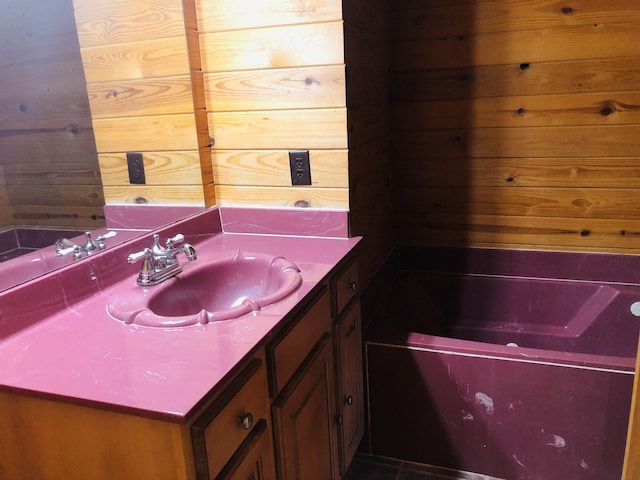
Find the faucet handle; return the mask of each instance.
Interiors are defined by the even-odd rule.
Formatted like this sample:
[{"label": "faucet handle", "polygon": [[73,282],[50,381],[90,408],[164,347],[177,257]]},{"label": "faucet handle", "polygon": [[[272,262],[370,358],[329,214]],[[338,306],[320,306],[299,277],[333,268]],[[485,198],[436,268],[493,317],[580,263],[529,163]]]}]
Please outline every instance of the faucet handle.
[{"label": "faucet handle", "polygon": [[115,231],[110,231],[106,233],[97,237],[96,241],[98,245],[98,250],[104,250],[106,247],[104,240],[115,237],[118,233]]},{"label": "faucet handle", "polygon": [[54,246],[57,256],[63,256],[68,254],[72,252],[75,245],[72,241],[66,238],[61,238],[55,242]]},{"label": "faucet handle", "polygon": [[75,249],[79,246],[75,245],[70,247],[62,248],[56,248],[56,255],[59,256],[65,256],[74,253]]},{"label": "faucet handle", "polygon": [[134,263],[145,257],[151,257],[151,249],[147,248],[143,249],[145,250],[128,255],[127,260],[128,263]]},{"label": "faucet handle", "polygon": [[166,240],[165,244],[167,248],[171,248],[183,242],[184,240],[184,235],[182,234],[178,234],[173,237]]}]

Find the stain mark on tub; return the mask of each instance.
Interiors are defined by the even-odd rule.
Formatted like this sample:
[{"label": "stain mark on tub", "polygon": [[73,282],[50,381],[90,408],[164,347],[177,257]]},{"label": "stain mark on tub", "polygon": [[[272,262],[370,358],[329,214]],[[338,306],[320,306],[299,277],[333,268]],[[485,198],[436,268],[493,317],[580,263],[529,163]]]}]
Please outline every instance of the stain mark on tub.
[{"label": "stain mark on tub", "polygon": [[513,454],[512,457],[515,462],[521,467],[526,469],[526,467],[522,460],[519,459],[516,455],[517,454]]},{"label": "stain mark on tub", "polygon": [[545,437],[545,441],[546,445],[560,449],[566,448],[566,442],[564,438],[559,435],[551,434],[547,434]]},{"label": "stain mark on tub", "polygon": [[475,420],[474,415],[469,412],[467,412],[464,410],[461,411],[462,415],[462,420],[465,422],[472,422]]},{"label": "stain mark on tub", "polygon": [[494,414],[494,404],[493,399],[486,394],[478,391],[475,395],[475,404],[484,407],[486,413],[490,415]]},{"label": "stain mark on tub", "polygon": [[522,401],[518,401],[516,402],[509,402],[507,406],[508,410],[513,411],[514,411],[519,407],[522,405]]},{"label": "stain mark on tub", "polygon": [[584,460],[586,459],[581,459],[580,463],[580,467],[584,470],[588,470],[589,471],[593,469],[587,464],[588,463]]}]

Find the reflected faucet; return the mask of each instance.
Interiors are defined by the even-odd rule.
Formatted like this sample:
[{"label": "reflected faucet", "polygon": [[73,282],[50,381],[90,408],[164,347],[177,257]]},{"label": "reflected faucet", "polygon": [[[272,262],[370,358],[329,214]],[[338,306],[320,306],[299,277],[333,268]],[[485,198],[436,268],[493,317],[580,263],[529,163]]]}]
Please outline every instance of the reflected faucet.
[{"label": "reflected faucet", "polygon": [[106,245],[105,240],[116,236],[118,232],[111,231],[97,237],[95,241],[92,238],[91,232],[85,232],[86,241],[84,245],[79,245],[66,238],[59,239],[55,242],[54,246],[57,256],[65,256],[72,253],[74,260],[80,260],[84,255],[88,256],[92,254],[105,249]]},{"label": "reflected faucet", "polygon": [[152,248],[146,248],[140,252],[130,254],[127,258],[128,263],[133,263],[139,260],[142,260],[140,271],[137,280],[137,284],[141,286],[151,286],[156,285],[176,275],[182,271],[182,265],[178,262],[177,255],[182,252],[189,262],[197,259],[197,253],[195,249],[191,244],[183,243],[184,239],[184,235],[180,234],[166,240],[164,247],[160,245],[158,234],[154,234]]}]

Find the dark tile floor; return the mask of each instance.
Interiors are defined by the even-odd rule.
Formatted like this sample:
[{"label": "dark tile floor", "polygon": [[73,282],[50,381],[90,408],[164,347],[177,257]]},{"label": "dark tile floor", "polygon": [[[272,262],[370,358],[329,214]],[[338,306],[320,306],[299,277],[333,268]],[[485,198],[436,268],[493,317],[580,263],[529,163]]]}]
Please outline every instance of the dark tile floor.
[{"label": "dark tile floor", "polygon": [[423,466],[409,463],[358,454],[353,461],[343,480],[499,480],[492,477],[477,474],[467,473],[460,473],[434,467]]}]

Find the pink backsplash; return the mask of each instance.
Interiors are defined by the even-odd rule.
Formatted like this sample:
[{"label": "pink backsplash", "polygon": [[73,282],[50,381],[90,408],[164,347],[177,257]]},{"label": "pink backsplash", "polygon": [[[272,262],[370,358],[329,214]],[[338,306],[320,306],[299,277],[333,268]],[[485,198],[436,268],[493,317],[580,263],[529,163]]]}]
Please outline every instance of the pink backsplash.
[{"label": "pink backsplash", "polygon": [[115,229],[113,228],[126,229],[130,228],[137,229],[155,229],[183,219],[188,216],[203,211],[204,206],[182,206],[160,205],[104,205],[105,221],[107,228]]},{"label": "pink backsplash", "polygon": [[270,209],[235,207],[220,207],[223,226],[225,233],[235,233],[281,235],[312,236],[345,238],[349,236],[348,211],[315,210],[305,209]]}]

